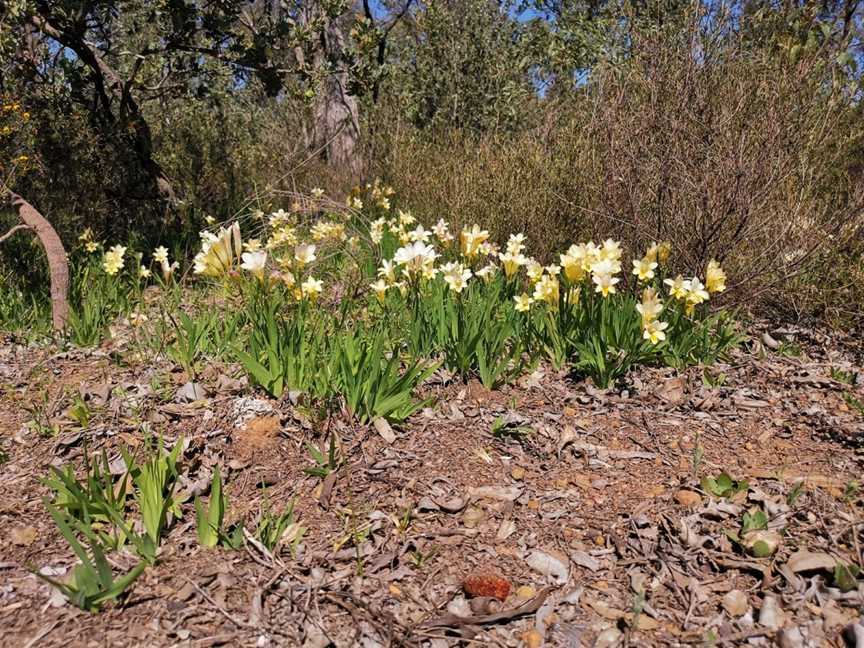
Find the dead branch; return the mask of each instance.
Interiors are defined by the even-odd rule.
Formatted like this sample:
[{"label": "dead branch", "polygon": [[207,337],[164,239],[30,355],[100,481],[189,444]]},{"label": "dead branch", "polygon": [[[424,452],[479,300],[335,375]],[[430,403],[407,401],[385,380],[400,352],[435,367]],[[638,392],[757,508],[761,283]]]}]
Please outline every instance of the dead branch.
[{"label": "dead branch", "polygon": [[68,320],[69,309],[68,300],[69,278],[68,262],[66,252],[61,240],[52,225],[28,202],[16,193],[9,191],[7,200],[16,209],[23,224],[15,226],[0,239],[4,240],[20,229],[32,229],[40,241],[45,251],[49,266],[53,326],[55,330],[62,331],[65,327]]}]

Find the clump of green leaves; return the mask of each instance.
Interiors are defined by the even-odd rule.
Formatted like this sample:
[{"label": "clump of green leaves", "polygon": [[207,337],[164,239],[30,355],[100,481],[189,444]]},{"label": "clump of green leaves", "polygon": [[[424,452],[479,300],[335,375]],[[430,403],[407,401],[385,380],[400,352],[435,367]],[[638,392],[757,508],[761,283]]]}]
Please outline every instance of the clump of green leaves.
[{"label": "clump of green leaves", "polygon": [[168,356],[185,370],[190,378],[194,378],[197,374],[200,360],[208,343],[211,332],[214,328],[216,321],[215,317],[203,315],[194,318],[183,312],[179,312],[177,318],[179,322],[171,318],[175,331],[175,340],[168,348]]},{"label": "clump of green leaves", "polygon": [[335,388],[344,396],[349,411],[363,424],[379,417],[396,422],[403,421],[431,401],[414,401],[413,392],[436,368],[432,363],[416,360],[400,371],[400,359],[395,349],[390,352],[388,359],[385,349],[386,335],[382,329],[368,336],[358,330],[342,336],[337,345],[331,373]]},{"label": "clump of green leaves", "polygon": [[128,572],[116,578],[99,542],[89,542],[86,546],[79,541],[69,522],[68,514],[46,501],[46,506],[62,535],[80,561],[73,569],[70,580],[64,582],[34,571],[37,576],[56,588],[73,604],[83,610],[94,612],[98,611],[104,603],[116,599],[122,595],[143,572],[146,567],[146,561],[140,562]]},{"label": "clump of green leaves", "polygon": [[294,513],[294,504],[293,500],[281,514],[275,514],[269,509],[261,512],[255,532],[255,536],[267,550],[273,552],[282,542],[286,542],[292,556],[296,555],[297,549],[306,531],[305,527],[300,526],[295,520]]},{"label": "clump of green leaves", "polygon": [[747,480],[736,480],[730,477],[727,473],[723,472],[716,476],[707,476],[703,477],[700,483],[701,487],[707,492],[718,497],[730,498],[738,493],[747,491],[749,487]]},{"label": "clump of green leaves", "polygon": [[171,452],[166,452],[161,437],[156,447],[144,464],[138,464],[130,454],[124,450],[123,454],[127,469],[133,480],[135,487],[135,498],[139,508],[146,533],[153,545],[158,546],[170,514],[178,518],[182,515],[179,506],[173,496],[178,474],[176,462],[183,445],[182,438],[178,440]]},{"label": "clump of green leaves", "polygon": [[246,348],[234,347],[234,354],[252,380],[263,388],[272,396],[278,398],[288,389],[300,391],[324,391],[316,388],[326,385],[326,376],[319,376],[321,365],[326,356],[325,332],[315,324],[305,304],[286,312],[282,312],[282,301],[274,294],[271,298],[262,297],[251,302],[248,312],[251,327]]},{"label": "clump of green leaves", "polygon": [[314,465],[303,469],[303,472],[308,475],[324,479],[330,474],[338,470],[342,463],[342,459],[338,456],[336,447],[335,436],[330,436],[329,447],[326,454],[321,449],[310,443],[306,442],[306,447],[308,452],[314,461]]},{"label": "clump of green leaves", "polygon": [[212,548],[220,544],[227,548],[236,549],[243,545],[243,529],[242,524],[237,524],[228,529],[223,528],[225,512],[228,508],[228,498],[224,493],[220,470],[217,465],[214,469],[211,482],[209,502],[206,508],[198,495],[195,499],[196,521],[197,536],[200,544],[205,547]]}]

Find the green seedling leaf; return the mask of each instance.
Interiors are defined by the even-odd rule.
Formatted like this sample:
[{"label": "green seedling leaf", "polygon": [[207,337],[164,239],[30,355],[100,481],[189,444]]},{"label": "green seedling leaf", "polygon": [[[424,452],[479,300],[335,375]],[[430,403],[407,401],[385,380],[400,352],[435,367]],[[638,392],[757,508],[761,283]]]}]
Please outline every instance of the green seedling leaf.
[{"label": "green seedling leaf", "polygon": [[733,480],[727,473],[723,472],[715,477],[707,476],[703,477],[700,483],[701,487],[707,492],[715,496],[729,498],[740,492],[746,491],[749,487],[747,480]]},{"label": "green seedling leaf", "polygon": [[861,570],[859,566],[854,564],[846,564],[839,561],[834,568],[833,577],[833,582],[835,586],[843,592],[849,592],[858,588],[858,578],[861,574]]}]

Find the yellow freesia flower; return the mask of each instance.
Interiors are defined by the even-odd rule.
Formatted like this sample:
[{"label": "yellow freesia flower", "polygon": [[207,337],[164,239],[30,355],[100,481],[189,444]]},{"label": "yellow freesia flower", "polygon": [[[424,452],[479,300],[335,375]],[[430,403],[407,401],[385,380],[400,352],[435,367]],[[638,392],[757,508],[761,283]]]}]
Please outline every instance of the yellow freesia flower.
[{"label": "yellow freesia flower", "polygon": [[442,277],[447,284],[449,289],[458,294],[462,292],[467,287],[468,281],[473,275],[472,271],[461,264],[462,263],[448,263],[441,267]]},{"label": "yellow freesia flower", "polygon": [[146,266],[142,265],[139,268],[139,277],[143,279],[147,279],[151,276],[151,272]]},{"label": "yellow freesia flower", "polygon": [[669,288],[670,295],[674,298],[683,300],[686,299],[690,289],[690,282],[686,280],[680,274],[673,279],[665,279],[664,284],[670,287]]},{"label": "yellow freesia flower", "polygon": [[97,251],[99,248],[99,244],[95,242],[91,241],[88,241],[85,245],[85,249],[88,253],[92,253]]},{"label": "yellow freesia flower", "polygon": [[153,260],[159,264],[163,264],[168,262],[168,250],[164,246],[160,246],[154,249],[153,256]]},{"label": "yellow freesia flower", "polygon": [[525,264],[527,276],[532,283],[537,283],[543,277],[543,267],[540,263],[533,259],[528,259]]},{"label": "yellow freesia flower", "polygon": [[103,260],[103,268],[107,274],[112,276],[117,274],[124,266],[124,256],[127,249],[126,247],[119,245],[114,245],[109,251],[105,253]]},{"label": "yellow freesia flower", "polygon": [[650,260],[647,256],[640,260],[633,260],[633,269],[632,273],[637,276],[638,280],[642,282],[652,279],[655,275],[655,270],[657,267],[657,262]]},{"label": "yellow freesia flower", "polygon": [[643,291],[642,298],[642,302],[635,307],[642,317],[643,323],[657,319],[663,308],[662,302],[653,288],[648,287]]},{"label": "yellow freesia flower", "polygon": [[507,253],[514,256],[520,255],[524,251],[526,236],[522,233],[517,233],[510,236],[507,243],[506,248]]},{"label": "yellow freesia flower", "polygon": [[709,293],[714,293],[723,292],[726,288],[726,283],[727,277],[717,261],[713,259],[709,261],[706,272],[706,288]]},{"label": "yellow freesia flower", "polygon": [[505,276],[509,278],[513,276],[518,272],[519,268],[527,263],[527,259],[521,252],[517,253],[511,252],[508,245],[508,251],[505,253],[499,253],[499,259],[501,262],[504,270]]},{"label": "yellow freesia flower", "polygon": [[489,232],[481,229],[479,225],[475,224],[470,228],[463,229],[460,235],[460,248],[462,255],[469,259],[476,257],[480,250],[480,246],[489,238]]},{"label": "yellow freesia flower", "polygon": [[668,328],[668,323],[655,320],[651,320],[643,323],[643,338],[650,341],[652,344],[656,344],[666,339],[665,329]]},{"label": "yellow freesia flower", "polygon": [[526,293],[522,293],[521,295],[514,296],[514,300],[516,304],[515,310],[519,312],[525,312],[529,311],[532,304],[534,300],[531,296]]},{"label": "yellow freesia flower", "polygon": [[544,274],[535,285],[533,297],[535,301],[544,301],[552,307],[557,307],[559,299],[559,281],[556,276]]},{"label": "yellow freesia flower", "polygon": [[301,285],[302,296],[307,298],[311,301],[315,302],[323,291],[323,282],[314,278],[315,277],[309,276]]}]

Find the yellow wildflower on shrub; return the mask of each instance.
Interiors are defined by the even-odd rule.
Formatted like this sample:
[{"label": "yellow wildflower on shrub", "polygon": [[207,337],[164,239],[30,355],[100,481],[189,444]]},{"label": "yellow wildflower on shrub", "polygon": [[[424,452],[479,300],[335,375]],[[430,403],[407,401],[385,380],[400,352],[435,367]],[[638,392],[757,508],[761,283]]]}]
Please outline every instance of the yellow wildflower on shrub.
[{"label": "yellow wildflower on shrub", "polygon": [[109,251],[105,253],[103,260],[103,268],[108,275],[116,275],[124,266],[124,256],[127,249],[126,247],[119,245],[114,245]]},{"label": "yellow wildflower on shrub", "polygon": [[713,293],[723,292],[726,288],[726,283],[727,277],[717,261],[713,259],[709,261],[706,272],[706,280],[705,284],[708,292]]}]

